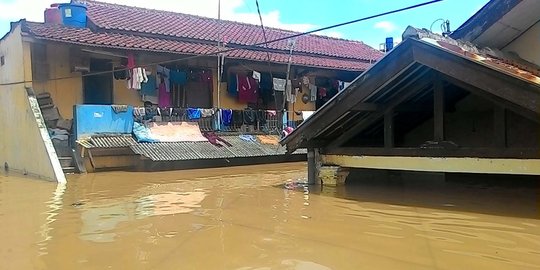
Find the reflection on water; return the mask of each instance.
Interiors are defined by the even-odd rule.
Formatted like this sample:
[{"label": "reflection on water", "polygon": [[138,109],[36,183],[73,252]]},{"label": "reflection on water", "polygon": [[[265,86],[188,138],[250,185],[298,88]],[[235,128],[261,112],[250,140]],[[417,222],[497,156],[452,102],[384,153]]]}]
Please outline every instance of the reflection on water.
[{"label": "reflection on water", "polygon": [[479,185],[467,183],[448,183],[359,178],[350,186],[333,188],[309,187],[302,185],[306,175],[305,164],[278,165],[151,173],[115,172],[73,176],[67,186],[15,177],[0,176],[0,249],[1,269],[301,269],[540,269],[540,226],[538,185]]}]

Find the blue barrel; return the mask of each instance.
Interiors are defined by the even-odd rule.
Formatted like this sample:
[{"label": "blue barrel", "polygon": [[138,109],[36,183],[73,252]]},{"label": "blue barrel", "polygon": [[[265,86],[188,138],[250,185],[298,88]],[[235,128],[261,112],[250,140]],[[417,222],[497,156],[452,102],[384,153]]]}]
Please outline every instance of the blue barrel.
[{"label": "blue barrel", "polygon": [[87,12],[87,7],[84,5],[73,3],[65,4],[58,5],[62,16],[62,22],[64,25],[79,28],[86,28],[87,18],[86,14]]}]

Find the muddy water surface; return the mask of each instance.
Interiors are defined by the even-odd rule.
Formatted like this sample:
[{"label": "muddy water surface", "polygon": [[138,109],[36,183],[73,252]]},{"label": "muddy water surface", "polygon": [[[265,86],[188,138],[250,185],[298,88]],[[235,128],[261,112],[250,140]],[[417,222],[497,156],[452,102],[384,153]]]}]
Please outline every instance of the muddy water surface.
[{"label": "muddy water surface", "polygon": [[306,179],[305,163],[152,173],[116,172],[71,176],[66,186],[14,176],[0,175],[0,269],[310,269],[540,269],[540,216],[537,186],[506,186],[432,182],[399,182],[374,179],[355,179],[355,184],[338,188],[304,187],[293,185],[284,188],[284,182]]}]

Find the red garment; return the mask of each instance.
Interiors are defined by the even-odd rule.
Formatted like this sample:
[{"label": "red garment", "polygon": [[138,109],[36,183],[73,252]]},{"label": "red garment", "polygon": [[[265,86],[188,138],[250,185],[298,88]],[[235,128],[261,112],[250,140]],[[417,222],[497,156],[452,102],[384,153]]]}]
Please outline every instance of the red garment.
[{"label": "red garment", "polygon": [[135,63],[135,58],[133,54],[134,53],[128,52],[127,55],[127,65],[126,65],[128,69],[132,69],[135,68],[136,64]]},{"label": "red garment", "polygon": [[326,97],[327,93],[327,89],[322,87],[319,87],[318,89],[318,93],[320,98]]},{"label": "red garment", "polygon": [[250,103],[257,103],[258,97],[258,92],[259,88],[258,83],[253,77],[249,76],[238,75],[238,95],[239,101]]}]

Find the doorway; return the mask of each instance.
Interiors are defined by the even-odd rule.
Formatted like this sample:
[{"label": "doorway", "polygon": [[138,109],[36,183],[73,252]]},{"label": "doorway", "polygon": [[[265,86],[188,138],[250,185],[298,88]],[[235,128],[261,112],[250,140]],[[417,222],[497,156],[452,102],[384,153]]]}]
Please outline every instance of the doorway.
[{"label": "doorway", "polygon": [[113,76],[112,72],[105,72],[108,71],[112,71],[112,64],[111,60],[106,59],[102,59],[90,58],[90,74],[95,73],[104,72],[106,73],[92,75],[83,77],[83,86],[84,104],[98,104],[109,105],[113,103]]}]

